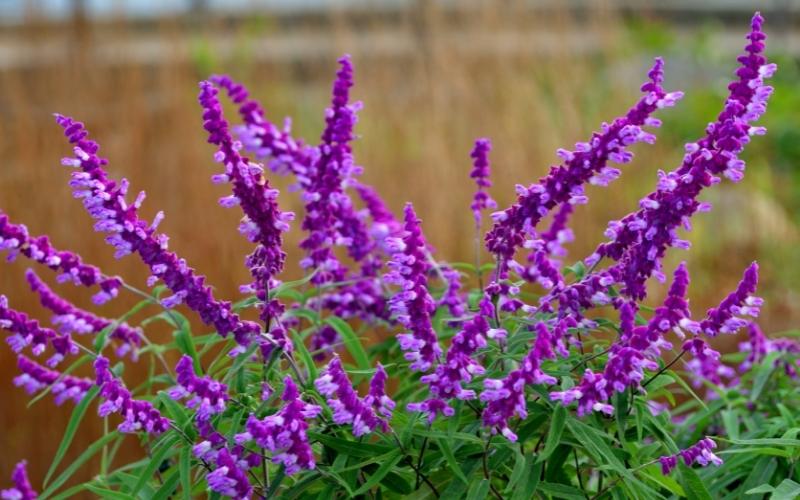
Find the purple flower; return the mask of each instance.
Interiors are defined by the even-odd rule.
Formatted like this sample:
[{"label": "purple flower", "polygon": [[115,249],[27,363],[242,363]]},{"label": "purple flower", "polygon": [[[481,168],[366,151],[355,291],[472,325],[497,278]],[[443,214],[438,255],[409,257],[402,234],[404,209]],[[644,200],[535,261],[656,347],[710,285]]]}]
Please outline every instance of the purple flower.
[{"label": "purple flower", "polygon": [[70,334],[60,334],[50,329],[41,327],[37,321],[29,318],[27,314],[10,308],[7,299],[4,295],[0,295],[0,327],[12,333],[6,340],[14,352],[19,353],[27,346],[31,346],[31,351],[37,357],[45,350],[48,345],[55,351],[54,355],[45,363],[51,368],[57,365],[69,354],[77,354],[78,348],[71,339]]},{"label": "purple flower", "polygon": [[385,393],[385,386],[388,379],[387,373],[382,365],[378,363],[375,373],[370,381],[370,385],[368,394],[364,399],[364,403],[371,406],[376,415],[381,415],[387,419],[391,419],[396,403]]},{"label": "purple flower", "polygon": [[137,351],[142,341],[140,328],[134,328],[123,322],[119,322],[97,316],[92,313],[79,308],[58,295],[39,278],[32,269],[27,269],[26,277],[32,290],[39,295],[40,303],[55,314],[52,318],[52,323],[58,325],[58,330],[65,334],[75,333],[82,334],[99,333],[114,324],[114,328],[109,337],[120,342],[115,354],[122,357],[129,352],[134,360],[138,357]]},{"label": "purple flower", "polygon": [[722,363],[720,353],[712,348],[702,338],[696,337],[683,343],[683,350],[689,353],[693,358],[686,363],[686,369],[696,377],[692,379],[692,384],[696,387],[700,387],[704,379],[716,385],[724,385],[724,379],[732,379],[735,375],[735,371]]},{"label": "purple flower", "polygon": [[27,462],[24,460],[17,463],[12,474],[12,479],[14,487],[0,491],[0,497],[4,500],[33,500],[39,497],[33,489],[28,478],[26,468]]},{"label": "purple flower", "polygon": [[[271,320],[279,316],[284,310],[279,302],[268,297],[268,289],[275,284],[273,278],[282,271],[286,255],[282,248],[282,233],[289,230],[289,222],[295,218],[293,212],[281,212],[277,203],[278,190],[272,188],[263,173],[262,166],[252,163],[238,152],[240,147],[231,136],[217,96],[218,92],[211,82],[202,82],[199,100],[203,110],[204,127],[209,133],[208,141],[218,147],[214,158],[225,165],[225,173],[214,177],[217,179],[230,181],[233,187],[233,196],[226,199],[240,206],[245,214],[239,230],[251,241],[259,245],[246,261],[254,281],[252,286],[256,291],[257,296],[265,303],[261,316],[269,331]],[[272,332],[281,348],[290,348],[290,343],[277,332]]]},{"label": "purple flower", "polygon": [[470,209],[472,209],[477,230],[480,230],[482,214],[484,210],[497,208],[497,204],[489,195],[486,190],[492,185],[490,178],[491,172],[488,155],[491,150],[491,143],[489,139],[482,138],[476,140],[474,147],[470,155],[473,160],[473,168],[469,176],[475,181],[477,187]]},{"label": "purple flower", "polygon": [[112,413],[118,413],[125,419],[118,427],[121,433],[133,433],[141,431],[154,434],[160,434],[168,430],[170,422],[148,401],[133,399],[131,393],[120,380],[116,378],[109,368],[109,360],[102,356],[98,356],[94,363],[96,375],[96,385],[101,388],[100,395],[105,401],[99,406],[98,411],[99,416],[104,417]]},{"label": "purple flower", "polygon": [[246,471],[231,453],[226,448],[222,448],[216,456],[216,469],[210,473],[206,477],[209,489],[222,495],[239,499],[251,499],[252,487],[249,482]]},{"label": "purple flower", "polygon": [[587,201],[582,186],[587,182],[604,185],[619,174],[618,170],[608,166],[609,160],[618,163],[629,163],[633,155],[626,148],[637,142],[654,142],[655,136],[642,130],[642,126],[658,126],[661,122],[649,116],[656,110],[663,107],[672,106],[682,93],[666,93],[661,86],[663,79],[663,62],[658,58],[649,74],[650,80],[641,87],[645,95],[624,117],[617,118],[610,124],[604,123],[600,132],[594,133],[590,142],[577,144],[574,151],[559,150],[558,154],[562,159],[562,164],[551,168],[550,173],[529,187],[517,186],[518,201],[504,211],[493,213],[494,226],[486,236],[486,244],[488,249],[506,262],[511,260],[516,250],[523,242],[526,236],[550,210],[564,203],[581,204]]},{"label": "purple flower", "polygon": [[13,379],[14,385],[18,387],[23,387],[28,394],[33,394],[48,387],[52,386],[50,391],[54,395],[56,404],[60,405],[67,400],[72,400],[75,404],[79,403],[94,383],[89,379],[81,378],[66,375],[46,368],[24,356],[18,355],[18,367],[21,373]]},{"label": "purple flower", "polygon": [[402,225],[388,208],[383,200],[373,188],[362,183],[353,181],[354,187],[364,204],[369,215],[373,222],[370,232],[378,247],[386,252],[385,238],[392,236],[398,236],[402,231]]},{"label": "purple flower", "polygon": [[326,324],[320,327],[318,331],[313,334],[311,341],[311,348],[315,360],[318,361],[325,359],[326,355],[333,353],[336,346],[340,341],[340,337],[337,331],[331,326]]},{"label": "purple flower", "polygon": [[694,462],[704,466],[711,464],[719,466],[724,461],[711,451],[717,447],[715,442],[707,436],[690,447],[674,455],[660,457],[659,460],[663,474],[668,476],[677,465],[679,458],[683,458],[685,464],[690,467]]},{"label": "purple flower", "polygon": [[758,265],[754,261],[745,271],[743,278],[734,291],[730,294],[715,308],[710,309],[707,314],[707,318],[699,324],[699,330],[709,336],[715,336],[719,333],[732,334],[751,323],[751,322],[738,316],[748,316],[754,318],[759,315],[763,299],[753,296],[757,288],[758,276]]},{"label": "purple flower", "polygon": [[229,397],[227,393],[227,385],[215,380],[209,376],[199,377],[195,375],[193,361],[190,356],[184,354],[176,366],[176,372],[178,385],[169,391],[170,398],[177,399],[193,396],[185,405],[189,408],[197,408],[197,418],[203,420],[207,420],[213,415],[224,411]]},{"label": "purple flower", "polygon": [[286,474],[291,475],[303,469],[313,469],[315,465],[313,454],[306,432],[308,425],[307,420],[318,417],[322,407],[304,402],[300,397],[296,386],[290,377],[285,377],[285,387],[282,399],[285,403],[278,413],[268,416],[261,420],[252,415],[248,419],[246,426],[247,432],[236,435],[236,442],[241,445],[252,440],[259,446],[266,449],[273,453],[272,462],[281,463],[285,466]]},{"label": "purple flower", "polygon": [[587,264],[593,264],[603,257],[608,257],[618,262],[607,274],[625,285],[620,291],[630,297],[642,299],[645,295],[645,281],[654,273],[660,273],[660,262],[668,247],[688,248],[689,243],[677,237],[677,229],[682,226],[690,229],[690,219],[696,212],[710,209],[709,205],[698,201],[698,195],[706,188],[720,182],[719,175],[724,175],[734,181],[742,179],[744,163],[739,156],[752,135],[763,134],[764,128],[750,125],[766,111],[766,102],[773,89],[763,82],[775,72],[775,64],[768,64],[763,56],[765,35],[761,32],[762,18],[757,13],[753,20],[746,53],[738,59],[742,64],[735,74],[740,78],[729,85],[730,94],[721,113],[716,120],[707,127],[705,136],[697,141],[686,145],[686,155],[681,166],[668,174],[660,172],[657,189],[641,200],[639,209],[618,221],[611,221],[606,234],[612,241],[600,245],[594,254],[587,260]]},{"label": "purple flower", "polygon": [[516,441],[517,437],[511,430],[508,421],[516,415],[521,419],[527,418],[527,407],[525,393],[526,386],[533,384],[555,384],[558,380],[542,371],[541,365],[544,360],[556,358],[552,346],[556,344],[552,335],[545,323],[540,322],[535,325],[536,337],[533,347],[522,361],[519,368],[510,372],[504,379],[484,379],[484,389],[479,398],[488,403],[483,413],[483,423],[495,432],[499,430],[509,441]]},{"label": "purple flower", "polygon": [[466,311],[466,306],[465,299],[460,292],[461,286],[461,273],[457,270],[450,266],[445,264],[440,264],[439,268],[442,278],[445,283],[445,288],[437,303],[437,307],[447,307],[450,315],[454,318],[462,317]]},{"label": "purple flower", "polygon": [[94,303],[101,304],[117,296],[119,289],[123,283],[119,277],[107,277],[96,267],[84,264],[79,256],[73,252],[56,250],[50,243],[46,236],[33,237],[29,235],[27,228],[23,225],[17,225],[12,223],[5,214],[0,211],[0,251],[9,250],[8,260],[13,260],[19,253],[60,273],[58,277],[59,282],[70,281],[77,285],[88,286],[98,285],[102,290],[93,297]]},{"label": "purple flower", "polygon": [[397,321],[410,332],[397,335],[402,350],[406,351],[404,357],[411,362],[410,369],[414,371],[428,371],[436,364],[441,353],[436,334],[432,327],[431,316],[435,309],[435,302],[428,292],[427,275],[430,269],[426,252],[426,245],[420,226],[420,222],[410,203],[405,206],[405,229],[403,237],[391,238],[389,243],[392,253],[392,261],[388,264],[391,271],[384,276],[386,282],[399,286],[401,291],[390,298],[389,306]]},{"label": "purple flower", "polygon": [[74,157],[65,159],[64,162],[80,170],[73,171],[71,184],[75,196],[83,200],[83,204],[96,220],[95,229],[109,233],[106,240],[116,248],[118,258],[136,251],[154,275],[159,277],[175,294],[166,300],[168,306],[182,302],[199,314],[204,323],[214,326],[223,337],[232,332],[239,345],[249,345],[253,337],[261,328],[255,323],[241,320],[232,310],[229,303],[215,300],[209,287],[205,285],[205,278],[196,274],[185,261],[167,250],[167,236],[162,234],[156,235],[157,217],[153,224],[149,224],[138,216],[137,211],[144,197],[142,192],[131,205],[125,199],[129,183],[125,180],[118,184],[109,179],[104,169],[107,160],[98,156],[98,144],[86,138],[88,133],[82,123],[61,115],[56,115],[57,121],[64,129],[64,133],[74,145]]},{"label": "purple flower", "polygon": [[[747,358],[742,363],[739,368],[741,372],[749,371],[756,364],[760,362],[770,353],[775,352],[779,352],[797,356],[800,352],[800,342],[789,338],[779,338],[775,339],[767,338],[755,322],[750,322],[748,328],[749,340],[739,344],[740,351],[748,353]],[[789,360],[785,359],[776,359],[774,364],[783,366],[785,373],[793,378],[798,378],[798,369],[800,366],[800,359]]]},{"label": "purple flower", "polygon": [[389,431],[388,423],[384,420],[377,416],[371,405],[367,403],[359,397],[342,366],[339,357],[335,355],[331,361],[315,381],[315,386],[320,393],[327,397],[328,404],[333,411],[333,421],[338,425],[351,424],[353,429],[353,435],[357,437],[372,432],[379,427],[384,433]]}]

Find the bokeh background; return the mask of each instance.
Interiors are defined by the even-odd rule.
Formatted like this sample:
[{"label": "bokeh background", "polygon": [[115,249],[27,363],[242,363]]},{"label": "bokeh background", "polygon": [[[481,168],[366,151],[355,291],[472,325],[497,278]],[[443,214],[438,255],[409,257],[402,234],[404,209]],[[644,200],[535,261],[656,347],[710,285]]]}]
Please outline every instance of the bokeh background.
[{"label": "bokeh background", "polygon": [[[658,115],[665,121],[655,146],[635,146],[636,160],[610,188],[589,188],[590,204],[578,209],[570,260],[582,259],[601,239],[607,221],[629,212],[654,185],[657,169],[673,169],[683,157],[682,144],[699,136],[719,111],[753,10],[760,9],[767,18],[768,54],[779,63],[775,94],[764,122],[770,134],[755,139],[745,154],[748,175],[739,186],[725,182],[703,196],[715,205],[713,213],[697,215],[690,252],[673,251],[668,267],[687,258],[692,277],[692,309],[700,314],[734,286],[746,264],[757,258],[763,271],[760,294],[768,300],[761,319],[766,331],[779,332],[800,325],[798,226],[800,219],[800,75],[798,70],[800,1],[668,0],[573,1],[319,0],[0,0],[0,208],[35,234],[49,234],[58,247],[77,251],[88,261],[143,287],[147,273],[134,256],[117,262],[68,188],[68,173],[58,162],[69,150],[50,114],[57,111],[84,120],[110,160],[111,175],[128,177],[134,190],[146,190],[145,217],[163,209],[168,215],[162,227],[171,237],[171,247],[207,276],[221,298],[237,299],[237,285],[248,281],[243,259],[250,247],[237,233],[238,212],[215,204],[225,191],[208,180],[216,168],[205,140],[196,98],[198,81],[215,72],[226,72],[248,85],[276,123],[291,116],[296,135],[313,142],[319,135],[338,56],[351,53],[356,67],[355,97],[363,101],[355,153],[365,181],[376,186],[397,213],[405,201],[413,201],[439,258],[471,262],[473,255],[469,150],[475,137],[492,138],[493,195],[503,206],[514,200],[514,183],[532,183],[557,161],[554,149],[583,140],[603,122],[621,114],[639,97],[638,89],[655,55],[666,57],[667,88],[687,91],[679,105]],[[15,461],[26,456],[34,485],[42,480],[73,407],[54,408],[48,397],[27,409],[29,397],[10,382],[16,371],[14,354],[4,344],[0,349],[0,479],[4,485]],[[13,306],[48,320],[22,278],[27,261],[0,266],[0,293],[10,296]],[[89,417],[64,464],[103,432]],[[65,284],[58,289],[81,305],[89,305],[89,292]],[[108,315],[120,313],[136,299],[126,296],[102,309]],[[301,211],[298,195],[283,190],[282,208]],[[286,244],[293,263],[301,233],[295,224]],[[297,265],[290,264],[285,278],[298,277]],[[44,269],[41,275],[53,284],[53,275]],[[653,301],[664,292],[655,284]]]}]

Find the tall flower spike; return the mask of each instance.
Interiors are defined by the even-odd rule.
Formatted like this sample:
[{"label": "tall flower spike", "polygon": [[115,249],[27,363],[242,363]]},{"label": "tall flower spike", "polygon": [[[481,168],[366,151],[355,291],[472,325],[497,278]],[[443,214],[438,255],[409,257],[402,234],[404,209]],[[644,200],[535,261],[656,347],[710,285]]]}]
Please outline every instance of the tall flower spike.
[{"label": "tall flower spike", "polygon": [[46,236],[30,236],[26,226],[14,224],[9,220],[8,216],[0,211],[0,251],[9,250],[8,260],[12,260],[19,254],[44,265],[59,273],[58,282],[70,281],[77,285],[88,286],[98,285],[102,290],[92,297],[95,304],[102,304],[117,296],[119,289],[123,283],[119,277],[107,277],[96,267],[84,264],[80,256],[70,251],[61,251],[54,248]]},{"label": "tall flower spike", "polygon": [[0,497],[4,500],[34,500],[39,497],[32,487],[28,478],[26,468],[27,462],[24,460],[16,464],[12,476],[13,487],[9,489],[0,490]]},{"label": "tall flower spike", "polygon": [[375,374],[371,380],[368,394],[364,399],[364,403],[370,406],[376,414],[384,417],[388,420],[390,420],[396,404],[386,393],[385,386],[388,379],[387,373],[382,365],[378,363]]},{"label": "tall flower spike", "polygon": [[109,368],[109,359],[99,355],[94,362],[96,377],[95,384],[101,388],[100,395],[104,402],[98,407],[98,416],[105,417],[112,413],[119,413],[124,419],[117,429],[124,433],[133,433],[141,431],[158,435],[169,429],[169,420],[161,415],[159,411],[148,401],[134,399],[129,391],[120,380],[116,378]]},{"label": "tall flower spike", "polygon": [[247,500],[251,498],[252,492],[252,487],[249,482],[246,471],[241,466],[239,462],[226,448],[222,448],[218,453],[215,460],[216,465],[216,469],[208,474],[206,479],[210,490],[228,497]]},{"label": "tall flower spike", "polygon": [[619,175],[619,170],[608,166],[608,162],[629,163],[633,155],[626,148],[637,142],[654,142],[655,136],[643,130],[642,126],[660,126],[660,121],[649,116],[659,108],[671,106],[683,95],[679,92],[666,93],[661,86],[663,79],[663,60],[657,59],[649,74],[650,80],[641,87],[645,95],[625,116],[617,118],[611,124],[603,123],[600,132],[594,133],[590,142],[576,144],[575,151],[559,150],[558,155],[563,159],[562,164],[552,167],[549,174],[528,187],[518,185],[518,201],[505,210],[492,215],[494,226],[486,236],[486,247],[505,262],[511,261],[516,250],[524,241],[526,233],[535,228],[538,223],[550,210],[564,203],[578,204],[587,202],[582,187],[588,182],[604,185]]},{"label": "tall flower spike", "polygon": [[776,64],[768,64],[763,54],[765,36],[761,30],[763,18],[757,13],[752,22],[752,31],[747,37],[750,41],[739,60],[741,65],[736,72],[738,79],[729,85],[730,94],[717,120],[708,126],[704,137],[685,146],[686,152],[681,166],[669,173],[659,172],[658,188],[640,201],[640,208],[618,221],[610,221],[606,235],[612,240],[600,245],[586,263],[591,266],[601,258],[608,257],[619,262],[609,273],[624,284],[622,292],[633,298],[642,298],[645,294],[645,281],[654,273],[660,273],[660,262],[669,247],[688,248],[689,243],[677,237],[677,229],[682,226],[690,229],[690,219],[696,212],[710,210],[710,205],[698,201],[698,195],[706,188],[718,183],[722,174],[736,182],[743,177],[744,163],[739,156],[752,135],[762,135],[765,128],[751,125],[766,111],[767,101],[773,90],[763,82],[776,71]]},{"label": "tall flower spike", "polygon": [[553,384],[557,382],[555,378],[544,373],[541,369],[542,362],[547,359],[555,359],[555,354],[552,347],[555,343],[551,333],[544,323],[540,322],[536,324],[536,338],[532,348],[523,360],[519,368],[510,372],[504,379],[484,379],[484,389],[480,396],[481,401],[489,402],[483,412],[483,423],[495,432],[499,430],[509,441],[517,441],[517,436],[509,426],[509,421],[515,415],[522,419],[527,418],[527,406],[525,394],[526,385],[537,384]]},{"label": "tall flower spike", "polygon": [[120,343],[115,352],[119,357],[130,353],[134,361],[138,356],[137,351],[142,341],[142,333],[140,328],[134,328],[123,322],[119,322],[97,316],[92,313],[77,307],[68,301],[59,296],[37,276],[33,270],[29,269],[26,272],[26,277],[32,290],[39,295],[40,303],[46,308],[53,312],[52,323],[58,325],[58,330],[65,334],[75,333],[80,334],[97,334],[110,326],[115,325],[109,336]]},{"label": "tall flower spike", "polygon": [[402,238],[390,238],[389,244],[392,252],[392,259],[389,263],[390,272],[385,275],[385,282],[400,286],[401,292],[392,296],[389,303],[390,308],[399,323],[406,328],[409,332],[397,335],[402,350],[406,351],[404,357],[411,362],[410,370],[424,372],[430,370],[437,362],[441,352],[437,337],[431,322],[431,315],[435,309],[435,302],[428,292],[427,283],[427,275],[430,270],[426,252],[426,245],[420,226],[420,222],[410,203],[405,206],[405,230]]},{"label": "tall flower spike", "polygon": [[295,384],[289,376],[284,379],[285,387],[282,398],[284,405],[278,413],[268,416],[261,420],[252,415],[248,419],[246,426],[247,432],[238,434],[235,439],[238,444],[242,445],[253,440],[260,447],[267,449],[273,454],[272,462],[284,464],[286,474],[291,475],[303,469],[309,470],[315,468],[315,462],[310,444],[306,433],[308,426],[307,420],[316,418],[321,411],[321,407],[306,403],[302,400]]},{"label": "tall flower spike", "polygon": [[186,404],[187,408],[197,409],[197,418],[203,420],[207,420],[213,415],[224,411],[229,397],[227,393],[227,385],[215,380],[209,376],[198,377],[195,373],[192,357],[184,354],[176,366],[176,376],[178,385],[167,392],[174,399],[191,398]]},{"label": "tall flower spike", "polygon": [[668,456],[662,456],[659,460],[663,475],[669,475],[677,465],[679,458],[682,458],[687,466],[691,466],[694,462],[704,466],[711,464],[719,466],[724,461],[711,451],[717,447],[715,442],[707,436],[690,447],[681,451],[677,454]]},{"label": "tall flower spike", "polygon": [[353,429],[353,434],[356,438],[380,428],[384,433],[389,431],[388,422],[378,417],[369,404],[364,401],[359,397],[342,366],[339,357],[335,355],[326,368],[315,381],[315,386],[320,393],[328,398],[327,403],[333,411],[333,421],[338,425],[351,424]]},{"label": "tall flower spike", "polygon": [[491,140],[482,138],[475,141],[474,147],[470,155],[473,160],[473,168],[469,176],[475,181],[477,188],[471,206],[473,213],[477,230],[480,230],[482,215],[484,210],[497,208],[497,204],[486,191],[492,184],[490,178],[491,173],[488,155],[491,150]]},{"label": "tall flower spike", "polygon": [[[240,206],[246,216],[239,228],[247,238],[260,246],[246,260],[254,281],[252,286],[265,304],[260,318],[267,324],[267,329],[271,330],[270,322],[282,313],[283,309],[277,301],[268,299],[268,289],[276,276],[282,271],[286,255],[282,248],[282,233],[289,230],[289,221],[294,220],[294,213],[280,211],[277,201],[278,190],[272,188],[263,173],[262,167],[252,163],[238,152],[240,147],[231,136],[217,95],[219,91],[209,82],[201,82],[199,101],[203,109],[204,128],[209,132],[208,142],[219,147],[214,158],[225,165],[225,173],[214,177],[218,179],[231,182],[233,189],[233,197],[224,198],[226,205],[232,200]],[[289,344],[284,335],[280,332],[272,334],[278,336],[277,343],[283,348]]]},{"label": "tall flower spike", "polygon": [[109,179],[104,167],[108,160],[97,156],[99,145],[87,138],[88,133],[82,123],[61,115],[56,115],[56,120],[64,129],[65,135],[74,146],[74,157],[64,159],[64,163],[77,169],[72,175],[71,185],[75,196],[83,200],[84,206],[97,221],[95,229],[109,234],[106,240],[117,248],[118,258],[136,251],[154,275],[161,278],[174,295],[162,301],[165,306],[171,307],[183,302],[191,309],[198,313],[204,323],[214,326],[223,337],[232,332],[239,345],[249,345],[254,335],[261,330],[258,324],[241,320],[232,310],[229,303],[215,300],[209,287],[205,285],[205,278],[199,275],[175,254],[167,250],[167,236],[155,233],[160,214],[151,225],[139,217],[137,211],[144,197],[142,192],[131,205],[125,199],[129,183],[124,180],[119,184]]},{"label": "tall flower spike", "polygon": [[454,318],[462,317],[466,311],[466,302],[464,297],[461,292],[461,273],[456,269],[446,264],[439,264],[441,275],[445,284],[445,288],[437,303],[439,307],[447,307],[450,315]]},{"label": "tall flower spike", "polygon": [[0,327],[12,333],[6,340],[14,352],[19,353],[27,346],[31,346],[32,353],[36,356],[41,355],[48,345],[56,352],[48,360],[46,364],[51,368],[57,365],[68,355],[78,354],[78,348],[71,339],[70,334],[60,334],[48,328],[41,327],[36,320],[30,319],[28,315],[9,307],[8,300],[4,295],[0,295]]},{"label": "tall flower spike", "polygon": [[54,396],[56,405],[60,405],[67,400],[72,400],[75,404],[79,403],[93,384],[91,380],[63,374],[46,368],[24,356],[20,355],[18,359],[18,367],[21,373],[13,379],[14,386],[23,387],[26,392],[31,395],[50,386],[50,391]]}]

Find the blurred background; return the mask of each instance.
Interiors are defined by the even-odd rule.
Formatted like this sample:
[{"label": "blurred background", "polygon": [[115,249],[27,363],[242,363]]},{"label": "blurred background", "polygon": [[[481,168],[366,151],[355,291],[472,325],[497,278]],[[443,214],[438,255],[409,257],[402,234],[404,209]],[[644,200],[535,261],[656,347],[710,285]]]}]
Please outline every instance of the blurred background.
[{"label": "blurred background", "polygon": [[[635,102],[654,56],[665,56],[667,89],[687,92],[682,103],[657,115],[665,121],[655,146],[635,146],[637,158],[609,188],[589,188],[590,204],[577,210],[569,262],[584,257],[601,239],[607,221],[635,209],[638,199],[654,188],[657,169],[671,170],[681,162],[684,142],[696,139],[719,111],[754,9],[765,14],[769,57],[779,63],[775,93],[764,121],[769,135],[756,138],[746,151],[747,175],[739,186],[726,181],[703,196],[716,207],[711,213],[697,215],[690,252],[672,251],[669,270],[684,258],[690,262],[692,307],[697,315],[721,299],[737,282],[746,264],[757,258],[762,270],[760,294],[768,300],[761,321],[767,332],[780,332],[800,325],[800,260],[797,255],[800,196],[800,73],[800,0],[677,0],[561,1],[377,0],[0,0],[0,208],[35,234],[49,234],[57,247],[77,251],[87,261],[142,287],[147,274],[135,256],[117,261],[67,186],[68,174],[58,161],[70,151],[51,115],[55,111],[83,119],[109,159],[111,175],[130,178],[133,191],[148,191],[142,214],[149,219],[158,209],[167,212],[162,228],[171,238],[170,246],[207,277],[222,298],[238,299],[237,285],[248,281],[243,259],[250,247],[236,231],[239,213],[216,205],[225,188],[212,185],[208,176],[216,172],[196,101],[197,82],[212,73],[226,72],[247,85],[277,124],[291,116],[296,135],[314,143],[321,132],[337,57],[350,52],[356,67],[355,98],[364,101],[354,150],[367,182],[377,187],[397,214],[405,201],[413,201],[438,258],[472,262],[474,233],[469,205],[474,186],[468,179],[472,141],[481,135],[492,138],[493,195],[503,207],[514,199],[514,183],[532,183],[557,161],[554,149],[586,139],[602,123],[624,113]],[[16,359],[6,346],[0,349],[0,484],[5,485],[14,462],[26,456],[35,486],[41,482],[73,407],[54,408],[49,397],[26,409],[30,398],[12,384]],[[0,267],[0,292],[9,296],[14,307],[30,312],[47,324],[47,317],[22,277],[28,263],[22,260]],[[64,463],[97,438],[103,427],[89,417]],[[298,277],[296,244],[302,236],[297,223],[288,236],[289,265],[285,278]],[[89,306],[89,291],[65,285],[58,290],[81,305]],[[136,299],[124,297],[100,310],[109,316],[123,311]],[[298,195],[282,190],[282,208],[301,212]],[[663,295],[663,287],[655,283],[652,301]],[[54,275],[43,269],[41,275],[52,284]],[[228,119],[236,120],[235,109],[228,105]]]}]

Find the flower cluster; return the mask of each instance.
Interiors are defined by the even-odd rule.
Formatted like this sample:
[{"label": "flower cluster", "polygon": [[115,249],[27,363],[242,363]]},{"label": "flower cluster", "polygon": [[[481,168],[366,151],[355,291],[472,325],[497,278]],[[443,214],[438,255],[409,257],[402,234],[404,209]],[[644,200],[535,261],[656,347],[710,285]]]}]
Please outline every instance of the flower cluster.
[{"label": "flower cluster", "polygon": [[678,454],[659,458],[663,475],[669,475],[672,471],[677,466],[679,458],[683,459],[685,464],[689,466],[696,462],[704,466],[709,464],[722,465],[722,460],[711,451],[718,446],[712,439],[705,437],[692,446],[679,452]]},{"label": "flower cluster", "polygon": [[470,207],[474,216],[476,227],[480,229],[482,214],[484,210],[496,208],[497,204],[489,195],[486,190],[491,186],[490,174],[491,172],[488,158],[488,154],[491,150],[491,141],[486,138],[477,139],[470,155],[473,160],[473,168],[470,175],[477,185],[477,189],[473,197],[472,203]]},{"label": "flower cluster", "polygon": [[321,413],[321,407],[304,402],[301,398],[296,385],[290,377],[286,377],[284,381],[285,387],[282,397],[284,405],[278,413],[259,419],[252,414],[248,420],[246,426],[247,432],[236,435],[236,442],[241,445],[251,441],[273,453],[272,462],[283,464],[287,474],[291,475],[303,469],[312,469],[316,466],[313,454],[306,432],[308,425],[307,420],[315,418]]},{"label": "flower cluster", "polygon": [[191,397],[186,403],[187,408],[197,409],[197,419],[207,420],[210,416],[224,411],[229,398],[226,385],[215,380],[209,376],[198,377],[195,373],[193,361],[190,356],[184,355],[176,366],[176,372],[178,385],[169,390],[169,394],[174,400]]},{"label": "flower cluster", "polygon": [[63,334],[86,334],[99,333],[114,325],[108,337],[119,342],[116,353],[119,357],[130,353],[134,361],[137,356],[137,350],[142,344],[142,332],[140,328],[133,328],[126,323],[100,317],[90,312],[77,307],[57,294],[45,283],[39,278],[33,270],[29,269],[25,274],[31,289],[39,295],[40,303],[54,314],[52,321]]},{"label": "flower cluster", "polygon": [[95,383],[100,389],[100,395],[105,401],[98,407],[98,416],[105,417],[113,413],[119,413],[125,420],[117,427],[122,433],[131,433],[139,431],[145,431],[156,435],[164,432],[170,427],[170,422],[148,401],[133,399],[131,393],[117,377],[111,372],[109,360],[99,355],[94,362],[96,377]]},{"label": "flower cluster", "polygon": [[749,322],[748,329],[749,340],[739,344],[740,351],[748,353],[746,358],[739,367],[741,372],[745,372],[749,370],[756,364],[762,361],[768,354],[773,352],[789,354],[795,356],[795,360],[785,359],[776,359],[775,363],[783,366],[784,370],[790,377],[797,378],[800,367],[800,342],[790,338],[780,338],[774,339],[766,337],[759,326],[754,322]]},{"label": "flower cluster", "polygon": [[0,490],[0,497],[4,500],[34,500],[39,497],[32,487],[27,476],[26,461],[22,461],[17,463],[12,474],[13,487],[9,489]]},{"label": "flower cluster", "polygon": [[21,374],[15,377],[13,381],[16,386],[24,388],[27,393],[31,394],[50,387],[50,391],[54,396],[55,404],[60,405],[67,400],[71,400],[77,404],[94,384],[91,380],[63,374],[46,368],[24,356],[19,355],[17,364]]},{"label": "flower cluster", "polygon": [[428,290],[427,275],[430,269],[426,248],[426,244],[420,228],[420,222],[411,204],[405,206],[405,230],[402,238],[396,237],[389,242],[392,259],[389,263],[390,272],[384,276],[384,281],[398,286],[402,291],[391,298],[389,304],[391,310],[398,322],[410,332],[396,335],[402,350],[406,351],[405,358],[412,362],[409,369],[424,372],[430,370],[437,362],[441,354],[441,349],[431,322],[431,314],[435,308],[435,302]]},{"label": "flower cluster", "polygon": [[[359,397],[343,368],[339,356],[334,356],[314,383],[320,394],[327,397],[328,406],[333,410],[333,422],[339,425],[352,424],[353,435],[359,437],[380,428],[384,432],[388,432],[389,428],[388,423],[377,415],[371,405]],[[381,406],[386,406],[385,401]],[[375,387],[376,392],[380,389]]]},{"label": "flower cluster", "polygon": [[31,346],[32,353],[36,356],[41,355],[49,345],[55,353],[45,363],[51,368],[56,366],[68,355],[77,354],[79,348],[72,340],[69,334],[60,334],[48,328],[41,327],[38,321],[30,318],[23,312],[10,308],[7,297],[0,295],[0,327],[14,334],[5,339],[15,353],[20,353],[26,346]]}]

